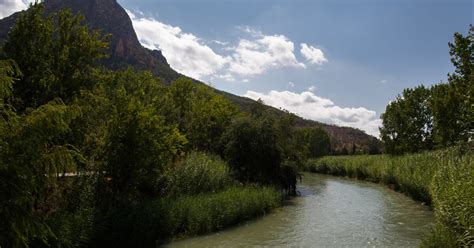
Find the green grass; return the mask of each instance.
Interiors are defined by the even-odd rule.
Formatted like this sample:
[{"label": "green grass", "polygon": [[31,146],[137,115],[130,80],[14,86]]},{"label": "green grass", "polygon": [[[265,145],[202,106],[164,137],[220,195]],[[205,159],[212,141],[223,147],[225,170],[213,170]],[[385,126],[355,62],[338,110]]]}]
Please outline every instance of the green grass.
[{"label": "green grass", "polygon": [[148,202],[132,208],[113,211],[108,216],[104,216],[102,222],[107,223],[97,230],[92,246],[103,247],[149,247],[164,243],[172,239],[186,237],[216,231],[228,226],[237,224],[256,216],[264,215],[274,208],[280,206],[282,199],[281,193],[276,189],[265,187],[240,187],[236,186],[217,193],[207,193],[191,196],[192,195],[182,196],[176,199],[168,198]]},{"label": "green grass", "polygon": [[235,183],[230,175],[228,166],[219,156],[193,151],[182,160],[167,168],[164,174],[165,182],[166,186],[164,190],[165,194],[171,197],[178,197],[182,195],[194,195],[209,192],[219,192],[231,186]]},{"label": "green grass", "polygon": [[305,169],[308,171],[313,172],[352,177],[387,184],[397,190],[407,193],[415,199],[432,204],[435,213],[436,223],[431,232],[422,242],[422,247],[474,247],[474,155],[472,151],[462,156],[456,148],[395,157],[387,155],[340,156],[324,157],[316,160],[312,160],[307,163]]}]

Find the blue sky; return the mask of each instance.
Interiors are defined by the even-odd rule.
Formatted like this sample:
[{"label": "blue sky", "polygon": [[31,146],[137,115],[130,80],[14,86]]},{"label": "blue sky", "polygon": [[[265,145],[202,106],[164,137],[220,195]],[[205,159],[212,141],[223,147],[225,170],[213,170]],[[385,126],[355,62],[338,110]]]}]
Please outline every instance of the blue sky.
[{"label": "blue sky", "polygon": [[[212,0],[117,0],[121,5],[128,10],[141,43],[147,47],[162,50],[172,67],[180,72],[200,79],[222,90],[256,99],[260,98],[268,104],[287,109],[306,118],[339,125],[357,127],[377,137],[380,123],[379,117],[388,102],[406,87],[412,87],[421,83],[428,85],[446,80],[447,73],[453,70],[449,60],[448,44],[454,32],[466,33],[469,25],[473,22],[473,0],[467,0],[362,0],[286,1]],[[0,6],[13,2],[21,4],[21,0],[0,0]]]}]

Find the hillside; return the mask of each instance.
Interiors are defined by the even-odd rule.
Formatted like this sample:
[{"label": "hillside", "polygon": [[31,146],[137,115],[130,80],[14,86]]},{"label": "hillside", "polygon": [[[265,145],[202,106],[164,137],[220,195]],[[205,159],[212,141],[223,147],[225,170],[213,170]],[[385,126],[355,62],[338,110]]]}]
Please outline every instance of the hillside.
[{"label": "hillside", "polygon": [[[133,28],[132,22],[124,9],[114,0],[46,0],[45,3],[46,14],[57,12],[60,8],[70,8],[75,13],[79,12],[83,14],[86,22],[91,28],[101,30],[102,32],[111,34],[109,50],[109,57],[102,62],[107,67],[113,69],[122,69],[130,66],[142,70],[148,70],[168,83],[184,75],[182,75],[171,68],[166,59],[160,51],[147,49],[141,45]],[[375,142],[381,148],[381,143],[373,137],[360,130],[352,128],[325,124],[314,121],[298,118],[297,125],[302,127],[319,126],[326,130],[330,136],[333,144],[333,148],[339,148],[343,147],[350,148],[354,144],[358,147],[366,148]],[[20,13],[19,12],[0,20],[0,40],[4,40]],[[224,95],[228,99],[237,104],[245,111],[254,101],[248,98],[237,96],[223,91],[215,90],[220,94]],[[283,115],[285,112],[269,106],[268,108],[277,115]],[[195,80],[196,84],[202,82]]]}]

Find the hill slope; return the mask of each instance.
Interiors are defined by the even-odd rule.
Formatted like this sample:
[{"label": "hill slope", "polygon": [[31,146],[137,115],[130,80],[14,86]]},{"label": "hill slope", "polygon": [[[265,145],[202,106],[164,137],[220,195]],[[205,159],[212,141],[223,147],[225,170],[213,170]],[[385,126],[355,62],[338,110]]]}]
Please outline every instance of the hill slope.
[{"label": "hill slope", "polygon": [[[106,66],[112,69],[122,69],[130,66],[142,70],[150,70],[154,75],[158,76],[168,83],[184,75],[182,75],[171,68],[166,59],[160,51],[147,49],[141,45],[133,28],[132,22],[125,10],[114,0],[45,0],[45,9],[47,14],[56,12],[62,8],[69,8],[75,13],[79,12],[84,15],[85,21],[91,28],[100,30],[104,33],[108,33],[112,35],[109,47],[109,58],[105,59],[102,63]],[[306,127],[313,126],[319,126],[326,130],[331,138],[334,148],[340,148],[344,146],[349,149],[354,144],[360,147],[367,148],[371,143],[375,143],[380,147],[381,143],[373,137],[360,130],[352,128],[325,124],[300,118],[297,121],[297,125]],[[20,11],[10,16],[0,20],[0,41],[6,38],[10,29],[14,24],[20,13]],[[236,104],[238,104],[245,112],[254,101],[248,98],[237,96],[223,91],[215,90]],[[285,112],[269,106],[268,108],[277,115],[283,115]],[[203,83],[199,81],[193,80],[197,83]]]}]

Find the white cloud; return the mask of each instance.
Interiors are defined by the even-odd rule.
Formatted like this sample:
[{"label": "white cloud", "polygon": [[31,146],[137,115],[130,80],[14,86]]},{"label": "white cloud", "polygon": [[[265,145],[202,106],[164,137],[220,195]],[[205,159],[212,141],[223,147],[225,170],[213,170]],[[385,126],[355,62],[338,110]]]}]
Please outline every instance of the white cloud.
[{"label": "white cloud", "polygon": [[202,77],[214,74],[228,63],[228,58],[215,53],[211,48],[201,42],[197,37],[190,33],[185,33],[178,27],[172,26],[158,21],[152,18],[148,18],[138,17],[130,11],[127,11],[133,23],[136,33],[142,45],[151,49],[160,49],[172,67],[179,72],[195,78],[201,79]]},{"label": "white cloud", "polygon": [[224,46],[226,46],[230,43],[226,42],[217,40],[213,40],[212,42],[219,45]]},{"label": "white cloud", "polygon": [[301,48],[300,51],[302,55],[310,64],[314,64],[321,65],[326,62],[328,61],[325,57],[323,52],[319,49],[312,46],[308,46],[306,43],[302,43],[300,44]]},{"label": "white cloud", "polygon": [[288,86],[291,87],[295,87],[295,83],[291,82],[288,82]]},{"label": "white cloud", "polygon": [[248,90],[245,96],[255,100],[259,99],[263,100],[265,104],[279,108],[283,108],[289,111],[308,119],[314,120],[330,124],[335,124],[341,126],[348,126],[360,129],[371,135],[378,137],[379,133],[378,129],[381,125],[381,120],[376,117],[376,112],[362,107],[354,108],[345,108],[337,106],[331,100],[317,96],[313,93],[308,91],[300,93],[300,94],[288,91],[273,91],[273,90],[267,93],[261,93]]},{"label": "white cloud", "polygon": [[34,0],[0,0],[0,19],[1,19],[10,15],[18,11],[24,10],[27,9],[30,3],[34,2]]},{"label": "white cloud", "polygon": [[317,87],[313,85],[309,87],[308,90],[308,91],[312,92],[316,91]]},{"label": "white cloud", "polygon": [[262,35],[253,30],[252,34],[259,37],[253,40],[241,39],[239,42],[232,55],[232,60],[229,66],[229,71],[242,76],[251,76],[263,73],[265,71],[271,68],[294,67],[305,68],[304,64],[297,61],[294,51],[294,43],[286,37],[282,35]]},{"label": "white cloud", "polygon": [[[247,38],[240,38],[232,44],[231,42],[216,40],[204,41],[193,34],[184,32],[180,27],[169,25],[152,18],[145,17],[137,11],[133,12],[127,11],[132,21],[139,40],[143,46],[153,49],[160,49],[172,67],[179,72],[198,79],[221,79],[227,81],[241,81],[263,73],[270,69],[290,67],[295,68],[306,68],[305,64],[298,61],[295,55],[295,47],[293,42],[283,35],[266,35],[259,31],[249,27],[237,27]],[[311,63],[322,63],[326,60],[322,54],[322,58],[316,58],[318,49],[302,43],[302,51],[313,59],[310,60],[304,55]],[[216,44],[224,55],[216,52],[206,44]]]},{"label": "white cloud", "polygon": [[221,79],[226,81],[231,82],[235,81],[235,78],[229,73],[225,73],[227,74],[220,74],[214,75],[210,78],[219,79]]},{"label": "white cloud", "polygon": [[384,79],[385,80],[381,80],[380,83],[385,84],[388,82],[388,81]]}]

